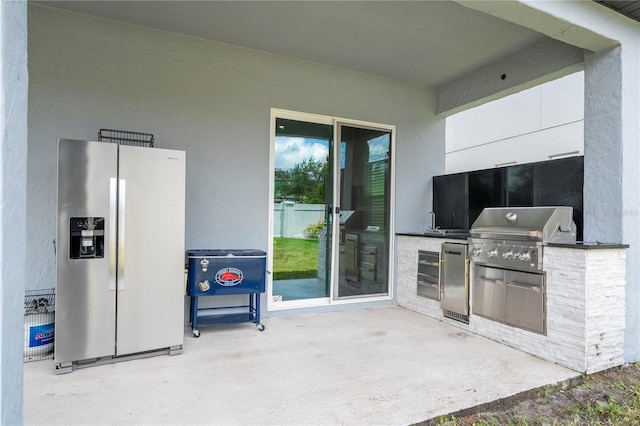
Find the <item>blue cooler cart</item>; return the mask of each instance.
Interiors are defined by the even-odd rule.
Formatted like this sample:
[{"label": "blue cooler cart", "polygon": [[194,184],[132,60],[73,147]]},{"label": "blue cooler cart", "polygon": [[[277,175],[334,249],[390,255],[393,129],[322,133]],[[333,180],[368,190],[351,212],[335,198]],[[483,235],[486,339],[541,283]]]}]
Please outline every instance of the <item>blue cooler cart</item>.
[{"label": "blue cooler cart", "polygon": [[[188,268],[187,293],[190,298],[190,319],[193,335],[199,338],[198,324],[202,326],[246,322],[254,322],[260,331],[264,331],[264,325],[260,323],[260,293],[265,292],[266,261],[266,252],[258,250],[217,250],[187,250]],[[243,295],[248,295],[248,305],[240,305],[206,308],[198,308],[198,298],[204,296]]]}]

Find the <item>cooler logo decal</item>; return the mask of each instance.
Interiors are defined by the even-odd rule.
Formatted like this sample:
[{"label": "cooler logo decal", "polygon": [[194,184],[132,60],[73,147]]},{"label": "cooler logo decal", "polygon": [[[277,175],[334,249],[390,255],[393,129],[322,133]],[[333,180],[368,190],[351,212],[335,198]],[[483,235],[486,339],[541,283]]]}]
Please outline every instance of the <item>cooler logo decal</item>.
[{"label": "cooler logo decal", "polygon": [[231,267],[221,269],[216,273],[215,278],[216,283],[222,286],[229,287],[235,286],[239,284],[243,281],[244,277],[242,271],[236,268]]},{"label": "cooler logo decal", "polygon": [[54,339],[54,323],[47,324],[29,327],[29,347],[31,348],[53,343]]}]

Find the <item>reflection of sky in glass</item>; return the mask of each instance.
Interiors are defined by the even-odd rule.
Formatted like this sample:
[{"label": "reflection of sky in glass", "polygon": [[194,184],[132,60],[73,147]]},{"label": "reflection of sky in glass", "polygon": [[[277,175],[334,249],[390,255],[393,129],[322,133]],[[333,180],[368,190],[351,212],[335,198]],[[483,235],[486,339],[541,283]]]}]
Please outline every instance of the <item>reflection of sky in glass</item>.
[{"label": "reflection of sky in glass", "polygon": [[329,144],[327,140],[299,137],[277,136],[275,139],[275,169],[288,170],[305,159],[312,157],[316,160],[323,163],[327,160]]},{"label": "reflection of sky in glass", "polygon": [[389,148],[389,134],[385,134],[368,141],[369,149],[369,157],[368,162],[374,162],[379,161],[388,158]]},{"label": "reflection of sky in glass", "polygon": [[[305,159],[312,157],[316,160],[325,163],[327,160],[329,148],[329,143],[327,140],[311,138],[282,136],[276,136],[275,141],[275,168],[281,170],[288,170]],[[389,152],[390,138],[389,134],[385,134],[368,141],[369,151],[368,162],[375,162],[389,158]],[[345,164],[347,146],[346,142],[340,142],[340,168],[344,170]]]},{"label": "reflection of sky in glass", "polygon": [[[368,162],[375,162],[387,159],[389,156],[390,134],[385,134],[368,141],[369,151]],[[342,141],[340,145],[340,169],[345,169],[345,162],[347,146],[346,142]]]}]

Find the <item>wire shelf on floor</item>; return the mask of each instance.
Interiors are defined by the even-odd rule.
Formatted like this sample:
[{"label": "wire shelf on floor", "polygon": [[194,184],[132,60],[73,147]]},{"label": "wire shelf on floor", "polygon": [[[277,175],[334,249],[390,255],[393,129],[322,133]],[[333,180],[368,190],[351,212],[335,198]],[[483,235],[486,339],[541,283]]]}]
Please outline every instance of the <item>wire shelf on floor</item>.
[{"label": "wire shelf on floor", "polygon": [[24,362],[29,362],[53,358],[54,340],[55,310],[55,293],[54,289],[32,290],[25,291],[24,312]]},{"label": "wire shelf on floor", "polygon": [[128,145],[146,147],[154,147],[154,135],[146,133],[128,131],[111,129],[100,129],[98,136],[98,141],[116,143],[120,145]]}]

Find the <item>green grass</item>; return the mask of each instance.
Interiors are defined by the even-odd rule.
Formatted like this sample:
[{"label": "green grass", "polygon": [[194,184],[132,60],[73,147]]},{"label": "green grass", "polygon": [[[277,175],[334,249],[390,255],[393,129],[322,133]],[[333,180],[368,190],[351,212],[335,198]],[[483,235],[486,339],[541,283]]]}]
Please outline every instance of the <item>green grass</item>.
[{"label": "green grass", "polygon": [[[581,396],[576,397],[576,404],[566,406],[566,411],[569,415],[560,414],[560,419],[553,414],[553,410],[549,410],[549,416],[529,420],[525,414],[514,414],[515,409],[509,408],[492,413],[480,413],[473,421],[472,426],[523,426],[538,425],[563,426],[623,426],[640,425],[640,383],[638,383],[637,375],[632,370],[628,375],[617,381],[605,382],[586,382],[579,387],[587,390],[598,389],[597,393],[585,393]],[[451,426],[470,425],[464,420],[460,425],[454,415],[440,417],[435,424],[439,426]],[[536,398],[542,404],[546,404],[546,398],[554,392],[563,390],[545,387],[545,395],[540,395]],[[634,364],[634,368],[640,368],[638,364]],[[488,415],[492,418],[485,419]],[[495,415],[497,420],[492,419]],[[603,391],[603,383],[605,387]]]},{"label": "green grass", "polygon": [[312,278],[317,277],[318,254],[318,240],[314,239],[280,238],[274,238],[273,257],[273,280]]}]

